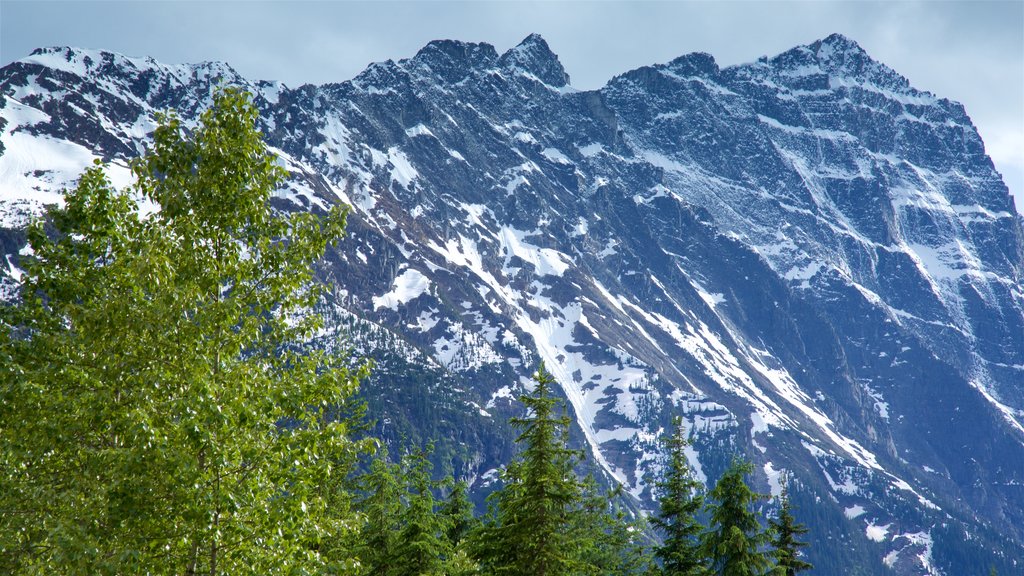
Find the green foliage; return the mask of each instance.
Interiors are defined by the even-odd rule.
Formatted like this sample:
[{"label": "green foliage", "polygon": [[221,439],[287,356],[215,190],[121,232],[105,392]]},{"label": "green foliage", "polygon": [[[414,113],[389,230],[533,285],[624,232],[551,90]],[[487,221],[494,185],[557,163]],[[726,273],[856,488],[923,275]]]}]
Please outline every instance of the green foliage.
[{"label": "green foliage", "polygon": [[773,554],[779,574],[786,576],[794,576],[799,572],[814,568],[811,564],[801,559],[799,551],[808,544],[797,539],[808,532],[808,528],[802,524],[797,523],[793,517],[788,492],[788,480],[783,485],[783,489],[780,498],[780,509],[776,518],[769,520],[769,524],[772,541]]},{"label": "green foliage", "polygon": [[444,519],[445,525],[445,535],[452,547],[457,547],[462,543],[467,535],[477,526],[478,522],[474,514],[474,507],[468,496],[468,485],[463,481],[458,481],[453,483],[450,494],[441,507],[440,512]]},{"label": "green foliage", "polygon": [[496,574],[559,576],[578,573],[577,551],[579,547],[571,530],[573,510],[581,497],[581,486],[573,471],[573,465],[580,457],[579,453],[565,447],[569,418],[563,414],[556,415],[555,410],[558,400],[552,396],[553,377],[541,366],[534,377],[536,385],[533,392],[521,398],[530,414],[525,418],[513,419],[512,423],[523,431],[516,441],[524,446],[521,454],[507,467],[503,476],[504,486],[491,495],[492,512],[473,536],[473,554],[486,572]]},{"label": "green foliage", "polygon": [[619,490],[608,492],[600,490],[592,476],[588,476],[582,483],[582,499],[578,510],[573,516],[573,530],[578,544],[581,574],[626,576],[651,574],[654,567],[653,560],[648,552],[647,527],[643,520],[629,521],[625,512],[617,503],[622,495]]},{"label": "green foliage", "polygon": [[469,548],[468,535],[478,528],[479,521],[474,514],[474,507],[468,496],[468,485],[464,482],[453,482],[451,491],[439,510],[442,519],[448,546],[449,554],[445,560],[445,573],[449,576],[466,576],[479,573],[479,566],[472,558]]},{"label": "green foliage", "polygon": [[397,576],[442,575],[443,560],[450,556],[451,549],[445,536],[445,528],[444,517],[435,510],[435,500],[432,492],[434,485],[431,480],[430,465],[426,452],[421,451],[405,457],[405,473],[408,503],[401,516],[403,527],[399,534],[397,553]]},{"label": "green foliage", "polygon": [[702,536],[703,553],[711,559],[712,573],[721,576],[758,576],[768,573],[774,566],[766,547],[769,543],[769,535],[761,526],[758,517],[752,509],[753,504],[765,497],[752,491],[743,478],[752,472],[752,465],[748,462],[734,461],[710,492],[706,508],[709,513],[709,526]]},{"label": "green foliage", "polygon": [[651,560],[645,551],[644,524],[629,522],[623,512],[612,503],[620,494],[600,491],[592,477],[582,482],[573,469],[582,454],[567,447],[569,420],[563,411],[557,416],[556,409],[560,403],[553,395],[554,378],[541,365],[534,377],[536,385],[533,391],[520,399],[528,410],[527,418],[513,418],[511,423],[522,431],[516,441],[522,445],[522,452],[507,467],[502,478],[505,484],[490,496],[490,513],[469,536],[470,550],[484,573],[551,576],[568,575],[614,575],[647,574],[651,568]]},{"label": "green foliage", "polygon": [[693,477],[684,451],[689,444],[681,420],[677,418],[673,421],[674,434],[664,439],[668,459],[663,477],[657,486],[660,491],[659,514],[651,521],[664,535],[662,543],[654,548],[654,554],[661,561],[663,574],[667,576],[695,576],[708,574],[707,560],[699,540],[704,529],[697,518],[703,506],[702,484]]},{"label": "green foliage", "polygon": [[[269,211],[268,200],[285,175],[254,129],[256,112],[245,93],[224,89],[190,134],[173,115],[161,119],[150,154],[133,164],[134,194],[115,191],[98,166],[87,171],[65,198],[65,207],[51,210],[49,226],[36,222],[28,232],[34,257],[29,260],[18,306],[4,308],[0,322],[0,570],[6,573],[173,574],[264,574],[346,569],[349,559],[327,544],[348,535],[356,524],[344,494],[324,489],[348,473],[361,446],[349,439],[347,422],[327,418],[329,407],[347,403],[364,371],[351,371],[323,353],[299,351],[318,326],[318,318],[306,312],[319,293],[312,281],[312,266],[342,233],[345,213],[338,209],[322,219],[307,213],[282,216]],[[139,197],[153,203],[158,209],[140,217]]]},{"label": "green foliage", "polygon": [[359,479],[364,496],[357,505],[357,509],[362,513],[364,520],[354,551],[359,560],[361,574],[387,576],[397,573],[399,536],[403,508],[402,499],[403,485],[401,480],[402,472],[400,466],[389,461],[386,447],[382,447],[371,462],[369,471]]}]

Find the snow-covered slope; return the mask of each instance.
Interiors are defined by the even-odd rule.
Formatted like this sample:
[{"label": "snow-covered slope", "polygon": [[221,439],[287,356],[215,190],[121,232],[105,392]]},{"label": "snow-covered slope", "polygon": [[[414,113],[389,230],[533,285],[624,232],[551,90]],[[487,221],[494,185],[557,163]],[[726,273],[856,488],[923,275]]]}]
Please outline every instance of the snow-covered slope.
[{"label": "snow-covered slope", "polygon": [[[510,402],[540,359],[558,379],[596,464],[646,504],[660,466],[658,441],[674,415],[684,416],[695,440],[692,460],[701,480],[713,481],[736,452],[755,460],[761,489],[777,492],[780,473],[789,472],[813,527],[813,560],[825,574],[857,564],[867,573],[961,573],[981,556],[1002,567],[1024,560],[1024,237],[1012,200],[962,106],[917,90],[846,37],[834,36],[751,64],[722,69],[705,53],[624,73],[598,91],[577,91],[544,40],[534,34],[503,55],[489,45],[437,40],[407,60],[373,64],[350,82],[296,88],[245,80],[224,64],[172,66],[107,53],[65,48],[41,50],[0,70],[0,209],[8,269],[15,276],[20,226],[45,203],[59,201],[61,189],[96,156],[110,161],[115,183],[127,182],[127,160],[143,151],[157,112],[172,107],[187,122],[195,121],[217,83],[242,85],[254,93],[265,135],[294,176],[278,200],[281,209],[313,209],[341,200],[354,206],[348,235],[323,272],[336,285],[334,305],[392,334],[388,353],[447,375],[465,411],[495,426],[515,407]],[[499,455],[482,447],[459,472],[483,480]]]}]

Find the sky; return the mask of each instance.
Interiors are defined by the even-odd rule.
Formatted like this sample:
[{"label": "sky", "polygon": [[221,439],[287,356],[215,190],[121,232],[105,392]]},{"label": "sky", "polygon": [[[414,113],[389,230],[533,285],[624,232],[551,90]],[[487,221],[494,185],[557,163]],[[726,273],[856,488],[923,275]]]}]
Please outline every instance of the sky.
[{"label": "sky", "polygon": [[613,76],[641,66],[668,61],[683,54],[698,51],[712,54],[721,67],[748,62],[839,32],[857,41],[870,55],[908,78],[912,86],[963,103],[1016,201],[1018,212],[1024,214],[1024,0],[814,1],[581,1],[510,2],[392,1],[360,2],[326,1],[105,1],[0,0],[0,66],[23,57],[37,47],[59,45],[111,50],[130,56],[150,56],[167,64],[222,60],[250,79],[280,80],[289,86],[344,81],[356,75],[371,62],[410,57],[428,41],[445,38],[491,43],[502,53],[533,32],[541,33],[560,59],[577,89],[597,89]]}]

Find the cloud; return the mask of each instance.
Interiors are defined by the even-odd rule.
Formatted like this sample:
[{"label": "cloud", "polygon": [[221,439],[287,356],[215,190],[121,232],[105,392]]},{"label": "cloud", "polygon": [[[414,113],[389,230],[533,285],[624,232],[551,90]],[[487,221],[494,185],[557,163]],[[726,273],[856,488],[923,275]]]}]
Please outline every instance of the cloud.
[{"label": "cloud", "polygon": [[257,2],[51,2],[2,0],[3,17],[0,21],[0,65],[28,54],[33,48],[57,44],[109,49],[133,56],[148,55],[170,63],[223,59],[248,78],[280,80],[291,86],[343,81],[352,78],[372,62],[410,57],[429,40],[448,38],[493,43],[500,52],[513,46],[530,33],[540,32],[559,56],[577,88],[597,89],[614,75],[696,51],[712,53],[721,66],[744,63],[840,32],[856,40],[874,57],[906,76],[914,86],[963,103],[1012,191],[1024,201],[1024,35],[1024,2],[954,1],[932,2],[811,1],[717,2]]}]

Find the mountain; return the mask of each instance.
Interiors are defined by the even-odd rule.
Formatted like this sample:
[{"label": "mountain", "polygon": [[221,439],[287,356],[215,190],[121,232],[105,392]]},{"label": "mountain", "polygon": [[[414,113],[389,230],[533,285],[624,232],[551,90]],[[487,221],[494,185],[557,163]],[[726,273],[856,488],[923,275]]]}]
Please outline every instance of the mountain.
[{"label": "mountain", "polygon": [[8,296],[24,244],[23,225],[95,158],[107,160],[114,184],[128,183],[127,161],[145,150],[158,112],[173,108],[186,125],[193,124],[217,85],[239,85],[253,93],[267,140],[293,177],[273,200],[281,210],[314,210],[339,202],[352,205],[347,238],[329,256],[322,271],[333,292],[324,308],[332,326],[318,343],[376,357],[378,370],[364,389],[380,435],[439,441],[441,459],[482,495],[513,448],[506,420],[539,360],[557,377],[594,466],[647,509],[662,461],[658,441],[679,414],[694,438],[691,462],[702,481],[713,482],[737,453],[756,463],[755,487],[777,495],[785,472],[798,518],[810,524],[811,558],[818,574],[960,574],[1020,572],[1024,557],[1024,223],[963,106],[915,88],[848,38],[835,35],[750,64],[721,68],[710,55],[697,53],[621,74],[596,91],[579,91],[543,38],[533,35],[501,55],[492,46],[448,40],[431,42],[410,59],[372,64],[350,82],[294,87],[243,78],[224,63],[171,66],[103,51],[45,48],[0,70],[0,247],[5,251]]}]

